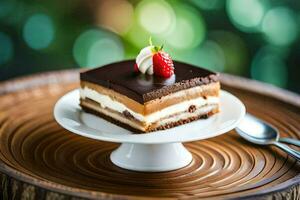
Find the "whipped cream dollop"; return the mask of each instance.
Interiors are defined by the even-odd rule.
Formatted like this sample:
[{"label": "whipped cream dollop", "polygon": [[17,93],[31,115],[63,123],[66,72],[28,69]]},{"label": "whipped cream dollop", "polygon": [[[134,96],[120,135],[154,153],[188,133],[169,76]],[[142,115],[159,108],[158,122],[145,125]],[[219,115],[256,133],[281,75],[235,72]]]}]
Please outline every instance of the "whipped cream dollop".
[{"label": "whipped cream dollop", "polygon": [[136,58],[136,63],[138,68],[140,72],[144,74],[146,73],[150,75],[152,75],[154,73],[153,68],[153,61],[152,57],[153,55],[152,48],[153,50],[154,46],[148,46],[144,48],[140,51],[140,52]]}]

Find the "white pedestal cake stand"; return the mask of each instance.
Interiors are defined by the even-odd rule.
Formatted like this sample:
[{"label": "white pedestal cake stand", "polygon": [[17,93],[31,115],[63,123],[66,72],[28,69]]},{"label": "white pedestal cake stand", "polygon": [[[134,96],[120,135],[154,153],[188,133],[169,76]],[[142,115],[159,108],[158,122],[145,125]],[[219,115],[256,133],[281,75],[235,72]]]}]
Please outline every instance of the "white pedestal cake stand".
[{"label": "white pedestal cake stand", "polygon": [[120,147],[112,152],[110,158],[113,163],[119,167],[135,171],[152,172],[158,172],[174,170],[181,168],[189,164],[192,160],[192,154],[186,149],[182,143],[186,142],[206,139],[220,135],[234,129],[245,115],[245,108],[242,102],[234,96],[225,91],[221,91],[220,102],[221,100],[221,112],[207,119],[200,120],[184,125],[166,130],[154,132],[146,134],[133,134],[129,131],[113,124],[99,117],[83,112],[79,105],[79,90],[74,90],[63,96],[56,104],[54,110],[54,117],[59,124],[66,129],[72,132],[82,136],[104,141],[121,143]]}]

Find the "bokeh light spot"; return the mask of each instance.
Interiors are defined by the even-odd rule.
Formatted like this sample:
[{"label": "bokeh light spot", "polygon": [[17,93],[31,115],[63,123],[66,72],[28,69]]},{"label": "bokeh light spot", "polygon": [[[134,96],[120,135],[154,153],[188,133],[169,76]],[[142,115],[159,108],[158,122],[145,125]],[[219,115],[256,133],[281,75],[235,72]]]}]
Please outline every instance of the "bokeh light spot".
[{"label": "bokeh light spot", "polygon": [[198,58],[200,66],[202,66],[212,70],[219,71],[223,71],[224,69],[225,61],[224,54],[222,49],[216,42],[212,41],[206,41],[201,45]]},{"label": "bokeh light spot", "polygon": [[118,61],[124,59],[124,51],[123,46],[119,38],[111,33],[103,31],[99,29],[91,29],[82,33],[76,40],[73,49],[73,54],[75,59],[79,66],[84,67],[93,67],[102,66],[106,64]]},{"label": "bokeh light spot", "polygon": [[132,23],[133,23],[134,13],[133,6],[126,0],[115,0],[111,1],[99,1],[98,4],[95,15],[97,23],[104,27],[105,27],[115,32],[120,34],[124,34],[129,30]]},{"label": "bokeh light spot", "polygon": [[187,19],[179,17],[177,19],[176,28],[177,26],[176,31],[173,32],[175,33],[170,34],[167,40],[169,44],[170,44],[174,47],[179,49],[186,48],[193,46],[193,42],[195,37],[196,37],[192,25]]},{"label": "bokeh light spot", "polygon": [[113,40],[105,38],[101,40],[99,40],[92,45],[88,53],[87,66],[100,66],[117,61],[121,60],[123,57],[123,51],[119,44],[118,44]]},{"label": "bokeh light spot", "polygon": [[265,47],[258,51],[253,60],[251,67],[251,75],[254,79],[273,84],[280,87],[286,87],[288,75],[287,68],[281,55],[277,51],[273,51],[272,49]]},{"label": "bokeh light spot", "polygon": [[224,54],[222,49],[216,42],[209,40],[204,42],[199,46],[193,49],[182,51],[184,52],[176,52],[174,55],[174,59],[182,61],[187,62],[194,65],[203,67],[211,70],[218,71],[220,72],[224,70],[225,61]]},{"label": "bokeh light spot", "polygon": [[204,40],[206,32],[204,21],[202,17],[197,10],[189,6],[186,6],[183,5],[176,7],[176,22],[175,29],[174,29],[163,36],[168,43],[169,44],[174,48],[177,49],[183,49],[194,48],[199,45],[200,45],[203,40]]},{"label": "bokeh light spot", "polygon": [[54,29],[54,25],[52,19],[48,16],[44,14],[35,14],[30,17],[26,22],[23,29],[23,37],[28,46],[32,48],[37,50],[46,48],[50,45],[54,38],[55,31]]},{"label": "bokeh light spot", "polygon": [[250,31],[257,31],[262,20],[265,12],[265,8],[262,0],[228,0],[226,8],[227,8],[227,12],[231,20],[235,26],[241,30],[246,32]]},{"label": "bokeh light spot", "polygon": [[148,33],[140,24],[135,22],[130,29],[126,35],[126,36],[131,43],[138,48],[141,48],[147,45],[148,45],[148,41],[151,34]]},{"label": "bokeh light spot", "polygon": [[172,8],[166,1],[160,0],[142,0],[138,5],[136,9],[138,20],[141,26],[145,28],[148,32],[155,34],[163,33],[171,29],[174,24],[175,20],[175,16],[174,12]]},{"label": "bokeh light spot", "polygon": [[221,31],[212,31],[209,36],[211,38],[221,47],[224,53],[225,62],[224,71],[229,73],[238,74],[245,74],[246,69],[248,60],[248,53],[246,45],[244,41],[240,36],[231,32],[225,31],[219,30]]},{"label": "bokeh light spot", "polygon": [[266,39],[271,43],[275,45],[288,45],[295,41],[297,37],[298,34],[297,23],[295,16],[293,12],[287,8],[282,7],[279,7],[272,9],[267,12],[266,15],[263,20],[262,26],[262,30],[265,35]]},{"label": "bokeh light spot", "polygon": [[0,43],[1,47],[0,48],[0,64],[3,64],[10,60],[13,56],[13,44],[11,38],[9,36],[2,32],[0,32]]}]

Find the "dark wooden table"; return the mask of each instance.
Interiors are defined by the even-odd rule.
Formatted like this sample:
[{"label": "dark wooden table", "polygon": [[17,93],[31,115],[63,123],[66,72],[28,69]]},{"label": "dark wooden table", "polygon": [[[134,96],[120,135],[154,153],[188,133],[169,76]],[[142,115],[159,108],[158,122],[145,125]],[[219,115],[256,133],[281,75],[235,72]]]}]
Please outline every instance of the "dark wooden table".
[{"label": "dark wooden table", "polygon": [[[78,87],[78,70],[41,74],[0,83],[0,167],[2,199],[79,199],[83,198],[104,199],[148,199],[161,198],[202,199],[227,199],[231,198],[258,199],[300,199],[300,165],[295,160],[276,148],[256,146],[245,141],[238,136],[234,130],[215,138],[185,144],[193,154],[194,161],[185,168],[175,171],[160,173],[145,173],[129,171],[114,166],[109,159],[109,154],[118,144],[96,141],[73,134],[60,127],[53,118],[53,107],[58,98],[68,91]],[[222,87],[237,96],[245,103],[247,111],[269,122],[278,128],[282,135],[300,139],[300,96],[259,82],[233,76],[222,74]]]}]

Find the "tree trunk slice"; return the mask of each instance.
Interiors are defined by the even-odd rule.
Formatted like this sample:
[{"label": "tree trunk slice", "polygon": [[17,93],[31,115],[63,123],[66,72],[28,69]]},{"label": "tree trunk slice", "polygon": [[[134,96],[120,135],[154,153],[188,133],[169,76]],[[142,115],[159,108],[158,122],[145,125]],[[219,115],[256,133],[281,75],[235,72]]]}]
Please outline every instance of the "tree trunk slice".
[{"label": "tree trunk slice", "polygon": [[[53,107],[58,98],[67,92],[79,86],[78,79],[78,70],[50,73],[4,82],[0,86],[0,174],[2,199],[80,199],[84,198],[99,199],[151,199],[155,198],[218,199],[238,198],[251,199],[300,199],[300,165],[292,158],[283,152],[273,147],[263,147],[250,144],[239,137],[234,130],[226,134],[207,140],[192,142],[185,144],[192,153],[194,158],[191,164],[181,170],[159,173],[144,173],[125,170],[114,166],[109,159],[110,152],[118,146],[117,144],[93,140],[73,134],[65,130],[56,123],[53,117]],[[222,74],[222,87],[240,98],[246,105],[247,111],[269,122],[278,128],[283,136],[300,139],[300,97],[292,93],[260,83],[246,79]]]}]

